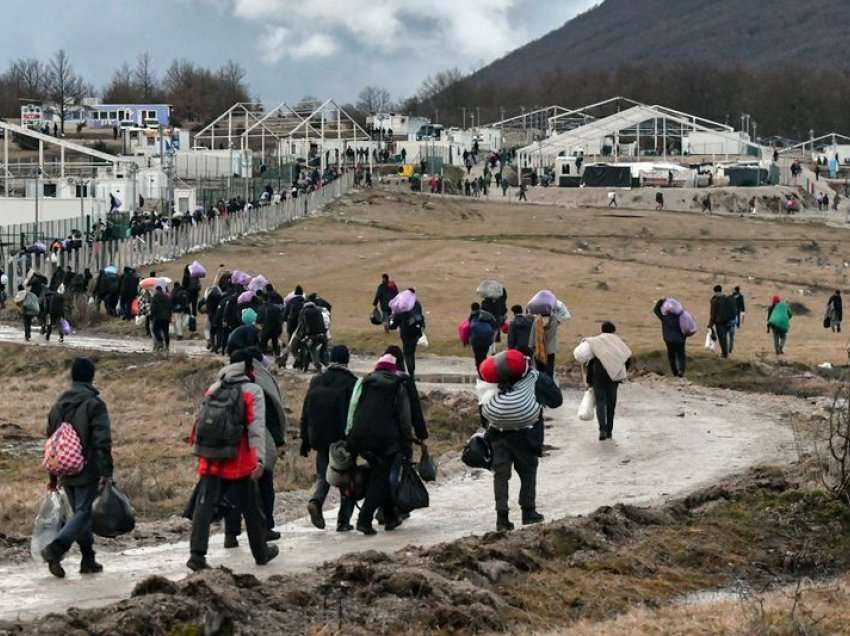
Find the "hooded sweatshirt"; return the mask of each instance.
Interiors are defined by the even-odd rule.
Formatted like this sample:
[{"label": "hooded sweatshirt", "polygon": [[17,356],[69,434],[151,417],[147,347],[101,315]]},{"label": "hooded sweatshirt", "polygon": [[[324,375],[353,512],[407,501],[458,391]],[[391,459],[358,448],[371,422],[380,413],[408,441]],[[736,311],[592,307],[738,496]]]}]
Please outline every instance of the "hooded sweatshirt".
[{"label": "hooded sweatshirt", "polygon": [[[227,480],[237,480],[248,478],[258,464],[264,464],[266,457],[266,420],[265,399],[262,388],[245,371],[245,366],[243,362],[226,365],[219,373],[217,380],[207,392],[207,396],[216,390],[222,381],[241,383],[244,409],[245,430],[235,457],[224,460],[214,460],[199,458],[198,473],[202,476],[217,476]],[[190,442],[194,444],[194,431]]]},{"label": "hooded sweatshirt", "polygon": [[64,486],[82,486],[96,483],[101,477],[110,478],[113,472],[113,462],[111,452],[111,427],[106,405],[99,396],[99,392],[91,384],[74,382],[58,399],[49,412],[46,433],[48,439],[64,421],[70,423],[79,436],[86,465],[79,474],[72,476],[62,476],[59,482]]}]

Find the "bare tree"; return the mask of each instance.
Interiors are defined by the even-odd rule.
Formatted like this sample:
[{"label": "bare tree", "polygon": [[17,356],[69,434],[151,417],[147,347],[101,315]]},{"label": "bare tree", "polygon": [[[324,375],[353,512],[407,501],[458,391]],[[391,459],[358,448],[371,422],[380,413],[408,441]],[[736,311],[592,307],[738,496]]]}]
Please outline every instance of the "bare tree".
[{"label": "bare tree", "polygon": [[133,72],[127,63],[124,63],[122,67],[115,71],[110,82],[104,90],[103,98],[106,103],[135,103],[141,100],[141,92],[140,88],[134,80]]},{"label": "bare tree", "polygon": [[138,57],[136,66],[132,75],[132,79],[137,89],[142,101],[149,103],[155,100],[159,91],[159,84],[153,69],[153,65],[151,56],[149,52],[145,52]]},{"label": "bare tree", "polygon": [[38,60],[33,58],[24,59],[22,58],[12,63],[9,69],[9,75],[11,80],[15,83],[19,97],[34,99],[42,99],[46,91],[48,80],[48,70],[44,64]]},{"label": "bare tree", "polygon": [[391,96],[388,90],[382,87],[371,85],[363,88],[359,94],[356,109],[362,112],[369,114],[382,113],[391,110]]},{"label": "bare tree", "polygon": [[64,49],[60,49],[49,62],[48,69],[48,75],[47,94],[50,100],[54,102],[59,110],[61,131],[63,135],[67,109],[70,106],[81,101],[84,92],[87,87],[83,81],[74,71],[70,59]]},{"label": "bare tree", "polygon": [[431,99],[443,92],[450,87],[461,81],[464,77],[463,73],[457,68],[441,71],[432,76],[428,76],[423,82],[417,94],[420,101],[426,101]]}]

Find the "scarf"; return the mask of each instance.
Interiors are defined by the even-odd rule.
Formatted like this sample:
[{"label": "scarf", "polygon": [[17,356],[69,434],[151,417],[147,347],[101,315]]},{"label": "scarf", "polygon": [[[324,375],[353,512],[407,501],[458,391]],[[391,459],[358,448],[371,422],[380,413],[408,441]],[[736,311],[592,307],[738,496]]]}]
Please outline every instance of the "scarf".
[{"label": "scarf", "polygon": [[536,316],[534,324],[534,351],[535,359],[544,364],[548,363],[547,362],[548,353],[546,347],[544,320],[543,316]]}]

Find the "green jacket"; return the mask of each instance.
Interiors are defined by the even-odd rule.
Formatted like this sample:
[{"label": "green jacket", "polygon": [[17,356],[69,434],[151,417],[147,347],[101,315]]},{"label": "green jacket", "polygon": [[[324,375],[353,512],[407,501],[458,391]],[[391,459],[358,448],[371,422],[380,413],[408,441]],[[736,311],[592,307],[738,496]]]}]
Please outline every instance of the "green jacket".
[{"label": "green jacket", "polygon": [[64,421],[70,423],[77,433],[81,441],[85,463],[84,470],[80,474],[59,478],[63,486],[82,486],[95,483],[102,477],[111,478],[113,471],[111,427],[106,405],[99,396],[99,392],[91,384],[73,382],[68,390],[64,392],[50,410],[46,432],[48,439]]},{"label": "green jacket", "polygon": [[768,327],[783,333],[787,333],[790,329],[790,323],[792,316],[790,309],[786,302],[782,301],[768,309]]}]

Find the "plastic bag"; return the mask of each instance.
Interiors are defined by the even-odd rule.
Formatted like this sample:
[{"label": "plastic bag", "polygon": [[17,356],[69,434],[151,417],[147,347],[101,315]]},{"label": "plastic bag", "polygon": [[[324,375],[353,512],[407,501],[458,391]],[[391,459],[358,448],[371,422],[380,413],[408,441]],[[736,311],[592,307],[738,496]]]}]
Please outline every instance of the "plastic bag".
[{"label": "plastic bag", "polygon": [[681,303],[673,298],[667,298],[664,302],[661,307],[661,311],[662,315],[680,315],[683,311],[683,307]]},{"label": "plastic bag", "polygon": [[464,464],[471,468],[480,468],[489,470],[492,468],[493,456],[492,448],[489,441],[484,432],[476,432],[467,442],[462,453],[462,460]]},{"label": "plastic bag", "polygon": [[573,353],[574,357],[580,364],[584,365],[590,362],[594,357],[592,348],[586,340],[582,340],[582,342],[575,348]]},{"label": "plastic bag", "polygon": [[34,560],[42,560],[40,552],[55,539],[71,513],[70,505],[63,490],[54,490],[47,493],[41,505],[34,521],[31,542],[31,554]]},{"label": "plastic bag", "polygon": [[463,346],[467,346],[470,344],[471,330],[470,320],[466,319],[458,325],[458,336],[460,341]]},{"label": "plastic bag", "polygon": [[132,531],[135,526],[135,514],[128,497],[109,479],[94,501],[92,509],[92,527],[94,534],[102,537],[113,538]]},{"label": "plastic bag", "polygon": [[539,290],[532,298],[529,302],[526,310],[530,314],[547,316],[552,314],[557,306],[557,300],[554,294],[548,290]]},{"label": "plastic bag", "polygon": [[402,461],[400,466],[393,470],[391,474],[391,489],[393,500],[398,511],[403,514],[415,510],[429,507],[429,494],[422,480],[410,461]]},{"label": "plastic bag", "polygon": [[429,347],[429,341],[426,334],[424,332],[416,344],[419,346],[421,346],[426,348]]},{"label": "plastic bag", "polygon": [[710,329],[708,329],[706,335],[704,346],[705,349],[711,351],[715,351],[716,347],[716,342],[714,338],[713,331]]},{"label": "plastic bag", "polygon": [[373,325],[381,325],[383,322],[383,316],[381,310],[375,306],[372,311],[370,315],[370,323]]},{"label": "plastic bag", "polygon": [[578,418],[583,421],[590,421],[594,418],[595,410],[595,394],[592,388],[588,388],[585,392],[580,403],[578,411]]},{"label": "plastic bag", "polygon": [[64,336],[69,336],[72,332],[72,328],[70,324],[65,318],[59,320],[59,327],[60,333]]},{"label": "plastic bag", "polygon": [[694,335],[697,331],[697,326],[696,322],[690,313],[684,310],[679,315],[679,326],[682,333],[686,338]]},{"label": "plastic bag", "polygon": [[207,276],[207,272],[203,265],[196,260],[191,263],[188,267],[191,278],[202,278]]},{"label": "plastic bag", "polygon": [[265,290],[268,284],[268,280],[262,275],[258,275],[249,281],[247,288],[247,290],[255,292],[259,292]]},{"label": "plastic bag", "polygon": [[249,290],[241,293],[238,297],[237,301],[239,305],[245,305],[250,304],[253,300],[255,296],[255,292]]},{"label": "plastic bag", "polygon": [[502,297],[504,292],[504,288],[502,284],[494,280],[484,280],[479,285],[476,291],[477,294],[483,298],[488,299],[498,299]]},{"label": "plastic bag", "polygon": [[394,315],[402,314],[413,310],[415,304],[417,299],[415,293],[408,289],[401,292],[390,301],[389,304],[391,311]]},{"label": "plastic bag", "polygon": [[428,450],[427,446],[423,443],[421,446],[421,455],[420,460],[417,466],[417,471],[424,482],[431,482],[436,481],[437,473],[437,468],[435,463]]}]

